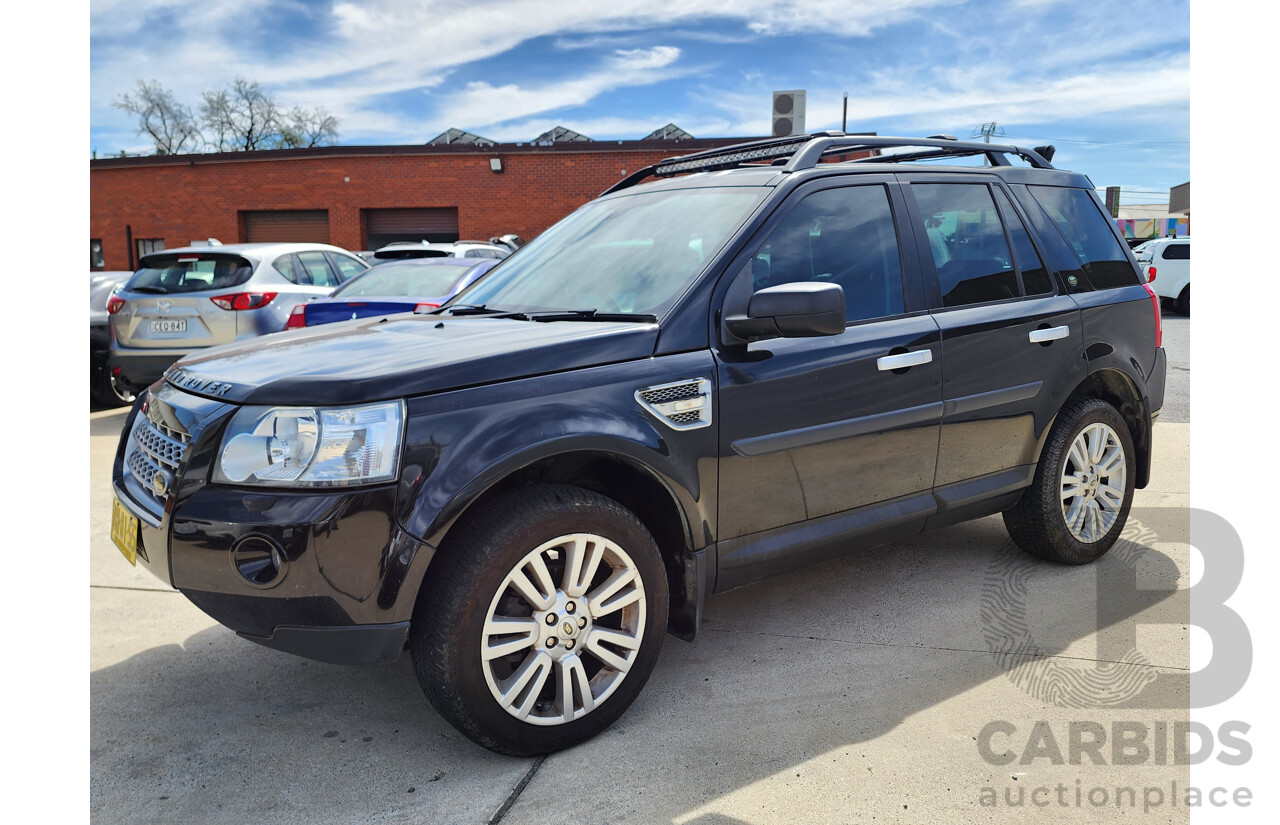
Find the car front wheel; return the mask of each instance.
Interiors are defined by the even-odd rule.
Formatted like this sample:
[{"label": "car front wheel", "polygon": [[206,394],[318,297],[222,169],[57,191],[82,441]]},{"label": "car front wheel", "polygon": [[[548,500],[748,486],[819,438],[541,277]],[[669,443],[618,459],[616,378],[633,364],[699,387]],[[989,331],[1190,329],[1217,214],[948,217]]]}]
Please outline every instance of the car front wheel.
[{"label": "car front wheel", "polygon": [[446,543],[430,570],[411,627],[410,648],[419,682],[430,701],[448,721],[476,742],[497,752],[523,756],[547,753],[585,741],[615,721],[635,699],[655,664],[665,631],[668,597],[665,569],[653,538],[635,515],[611,499],[583,489],[559,486],[531,488],[503,497],[469,520],[459,541]]}]

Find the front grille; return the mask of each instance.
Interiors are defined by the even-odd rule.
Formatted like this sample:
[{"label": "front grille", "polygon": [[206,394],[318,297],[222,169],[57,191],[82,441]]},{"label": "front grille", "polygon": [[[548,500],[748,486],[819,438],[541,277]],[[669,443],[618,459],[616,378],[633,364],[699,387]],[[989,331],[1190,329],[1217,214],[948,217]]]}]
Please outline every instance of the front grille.
[{"label": "front grille", "polygon": [[[165,500],[190,442],[191,436],[159,421],[154,421],[145,414],[139,414],[135,419],[125,451],[125,466],[126,476],[132,476],[134,483],[132,490],[145,498],[139,502],[150,509],[157,515],[163,511]],[[164,482],[161,491],[157,491],[155,483],[158,472],[162,474]]]},{"label": "front grille", "polygon": [[641,406],[673,429],[686,430],[709,426],[712,418],[711,382],[705,378],[695,378],[638,389],[635,393],[635,398]]}]

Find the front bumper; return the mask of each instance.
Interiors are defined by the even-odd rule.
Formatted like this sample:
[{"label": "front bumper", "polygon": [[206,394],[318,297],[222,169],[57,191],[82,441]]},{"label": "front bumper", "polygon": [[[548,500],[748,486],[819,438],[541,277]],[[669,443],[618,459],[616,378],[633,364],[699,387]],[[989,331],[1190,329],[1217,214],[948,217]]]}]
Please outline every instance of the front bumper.
[{"label": "front bumper", "polygon": [[[139,403],[128,418],[113,472],[114,495],[140,520],[138,564],[178,590],[212,618],[242,636],[268,647],[327,662],[357,664],[394,661],[402,652],[421,579],[435,549],[401,531],[395,519],[396,486],[289,490],[211,485],[207,481],[224,425],[233,407],[220,405],[193,435],[169,493],[160,501],[143,501],[147,492],[123,472],[130,433],[142,407]],[[147,400],[151,405],[193,399],[163,384]]]}]

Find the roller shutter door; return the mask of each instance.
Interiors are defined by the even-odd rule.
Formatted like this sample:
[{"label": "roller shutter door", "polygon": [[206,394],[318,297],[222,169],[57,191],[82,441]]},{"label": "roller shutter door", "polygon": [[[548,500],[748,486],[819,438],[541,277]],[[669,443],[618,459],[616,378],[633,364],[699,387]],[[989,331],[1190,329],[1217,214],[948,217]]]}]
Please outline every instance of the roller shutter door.
[{"label": "roller shutter door", "polygon": [[370,247],[375,249],[393,241],[411,241],[452,242],[458,239],[458,211],[456,207],[441,208],[397,208],[365,210],[366,231]]},{"label": "roller shutter door", "polygon": [[267,242],[296,242],[329,243],[329,220],[327,210],[274,210],[270,211],[242,211],[246,243]]}]

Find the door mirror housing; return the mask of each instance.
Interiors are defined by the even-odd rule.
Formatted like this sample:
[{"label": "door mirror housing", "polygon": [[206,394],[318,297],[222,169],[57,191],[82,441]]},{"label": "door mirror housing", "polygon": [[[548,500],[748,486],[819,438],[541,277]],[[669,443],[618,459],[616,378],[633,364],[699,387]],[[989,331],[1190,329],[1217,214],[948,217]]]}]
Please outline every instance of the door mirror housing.
[{"label": "door mirror housing", "polygon": [[751,341],[780,337],[817,337],[841,334],[846,330],[845,296],[839,284],[806,281],[782,284],[757,291],[750,297],[746,315],[731,315],[724,320],[727,330],[740,340]]}]

